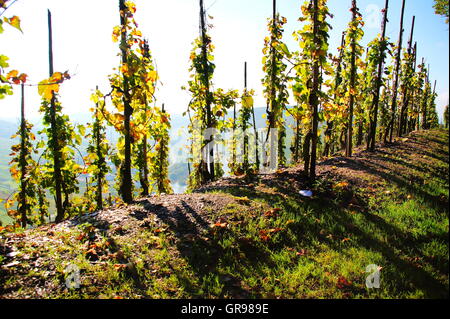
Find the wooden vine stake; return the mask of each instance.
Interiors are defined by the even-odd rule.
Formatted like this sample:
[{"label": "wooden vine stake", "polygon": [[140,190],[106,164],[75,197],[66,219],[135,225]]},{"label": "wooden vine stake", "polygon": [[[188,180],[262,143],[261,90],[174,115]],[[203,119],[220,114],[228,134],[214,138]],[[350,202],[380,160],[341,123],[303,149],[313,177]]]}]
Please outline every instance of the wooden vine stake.
[{"label": "wooden vine stake", "polygon": [[383,11],[384,15],[383,14],[381,43],[383,43],[380,50],[380,57],[378,65],[378,72],[376,82],[375,95],[372,103],[371,110],[369,133],[367,147],[368,151],[374,151],[376,143],[376,135],[378,112],[378,107],[380,96],[380,88],[382,83],[382,79],[384,60],[384,56],[385,46],[383,42],[386,41],[386,26],[388,21],[387,19],[389,0],[386,0],[385,7]]},{"label": "wooden vine stake", "polygon": [[[276,61],[275,48],[273,44],[276,40],[275,36],[272,32],[270,52],[272,59],[272,65],[270,97],[269,127],[268,133],[267,137],[270,135],[270,144],[269,153],[270,151],[269,160],[271,164],[275,160],[277,147],[276,148],[277,143],[276,139],[277,137],[275,133],[277,128],[276,121],[276,115],[278,108],[276,97],[276,90],[275,86],[276,78]],[[273,28],[275,31],[276,25],[276,13],[277,9],[276,8],[277,4],[276,0],[273,0]],[[266,139],[267,144],[267,138]]]},{"label": "wooden vine stake", "polygon": [[[202,60],[204,75],[204,80],[206,99],[206,125],[207,129],[212,130],[213,128],[213,122],[211,105],[212,101],[212,95],[210,91],[209,79],[210,77],[208,65],[208,56],[207,47],[209,42],[206,31],[205,13],[203,0],[200,0],[200,22],[202,45],[201,51],[202,53]],[[203,147],[206,147],[206,150],[201,151],[206,151],[207,157],[209,161],[209,172],[207,166],[208,163],[201,163],[201,173],[203,176],[202,180],[207,181],[213,181],[215,177],[214,143],[214,135],[211,131],[211,135],[208,140],[203,143],[205,143]]]},{"label": "wooden vine stake", "polygon": [[[126,203],[131,203],[133,199],[132,188],[131,159],[131,134],[130,125],[132,110],[130,103],[129,88],[129,81],[125,73],[123,75],[123,84],[124,124],[124,160],[121,166],[122,180],[120,185],[120,189],[122,200]],[[122,64],[127,64],[128,60],[128,50],[126,26],[127,24],[125,13],[126,9],[124,0],[119,0],[120,22],[122,28],[121,33],[121,40],[120,44],[121,52]]]},{"label": "wooden vine stake", "polygon": [[[55,95],[53,91],[52,96],[50,103],[51,108],[50,113],[51,129],[53,137],[53,141],[50,141],[53,154],[53,164],[54,172],[53,177],[55,185],[55,199],[56,213],[57,213],[55,221],[57,223],[61,222],[64,218],[64,211],[62,203],[62,182],[61,167],[60,162],[61,158],[60,149],[58,141],[56,138],[58,136],[57,131],[58,133],[56,118]],[[52,28],[52,22],[51,13],[48,9],[48,22],[49,44],[49,74],[50,78],[54,73],[53,62],[53,51]]]},{"label": "wooden vine stake", "polygon": [[[314,181],[316,176],[316,165],[317,151],[318,129],[318,107],[319,73],[319,61],[315,57],[313,65],[313,83],[312,89],[309,100],[310,106],[312,110],[312,127],[311,148],[310,165],[309,176],[312,181]],[[317,46],[319,29],[318,12],[319,9],[318,4],[318,0],[313,0],[314,11],[313,22],[313,41]]]},{"label": "wooden vine stake", "polygon": [[[402,137],[406,129],[407,117],[407,111],[409,102],[408,101],[408,89],[407,85],[403,85],[402,96],[402,105],[399,116],[398,132],[397,136]],[[412,51],[412,46],[414,30],[415,22],[415,16],[413,16],[412,22],[412,26],[411,30],[410,39],[409,39],[407,52],[408,56],[411,55]]]},{"label": "wooden vine stake", "polygon": [[[355,84],[356,72],[356,67],[355,63],[356,57],[356,41],[355,37],[352,37],[351,46],[351,63],[350,61],[351,67],[350,77],[349,104],[349,112],[347,128],[347,138],[346,153],[346,157],[352,157],[353,139],[353,119],[354,105],[356,90]],[[352,0],[352,20],[354,23],[357,17],[357,12],[358,8],[357,7],[356,0]]]},{"label": "wooden vine stake", "polygon": [[[399,75],[401,64],[401,56],[403,36],[404,31],[403,26],[405,6],[405,0],[403,0],[402,4],[400,24],[400,30],[395,64],[395,69],[393,86],[392,91],[393,95],[392,95],[391,118],[387,129],[389,136],[389,142],[392,143],[393,139],[393,133],[394,129],[395,117],[397,110],[397,93],[399,82]],[[385,140],[386,143],[386,137]]]},{"label": "wooden vine stake", "polygon": [[[246,174],[248,173],[249,165],[249,137],[247,134],[247,123],[245,120],[245,124],[243,120],[242,126],[243,124],[242,131],[243,135],[244,133],[243,150],[243,170]],[[246,94],[247,92],[247,64],[245,61],[244,66],[244,87]],[[244,109],[241,110],[244,111]]]},{"label": "wooden vine stake", "polygon": [[[254,106],[252,103],[252,116],[253,124],[255,139],[255,156],[256,170],[258,173],[260,164],[259,157],[259,141],[258,132],[256,124],[256,120],[255,115]],[[247,88],[247,62],[245,62],[244,67],[244,84],[246,90]]]},{"label": "wooden vine stake", "polygon": [[[337,101],[339,87],[342,81],[342,74],[341,76],[342,68],[342,63],[344,51],[345,43],[345,37],[346,33],[345,30],[342,34],[341,42],[340,51],[337,63],[333,89],[334,93],[333,97],[333,101]],[[330,120],[331,121],[327,121],[327,127],[325,133],[325,144],[323,154],[324,157],[328,157],[332,151],[333,144],[331,140],[334,127],[334,122]],[[297,149],[299,143],[300,142],[296,141],[296,145],[295,154],[299,151]],[[296,125],[297,131],[299,126],[299,121],[297,121],[297,127]]]},{"label": "wooden vine stake", "polygon": [[28,188],[27,181],[29,180],[23,177],[26,176],[26,168],[27,164],[26,160],[27,152],[25,143],[26,143],[27,134],[26,130],[25,109],[24,85],[22,82],[21,87],[21,115],[20,134],[21,142],[20,157],[19,164],[20,162],[21,175],[22,177],[20,183],[21,184],[19,198],[19,212],[21,219],[21,225],[24,229],[27,224],[27,207],[26,192]]},{"label": "wooden vine stake", "polygon": [[[94,129],[95,143],[96,143],[95,147],[97,156],[99,161],[103,162],[105,160],[102,152],[101,151],[101,125],[99,117],[100,116],[99,111],[99,104],[97,101],[95,111],[95,122]],[[97,176],[97,195],[96,193],[97,209],[99,210],[103,210],[103,197],[102,195],[104,175],[101,169]],[[96,89],[98,92],[98,85]]]}]

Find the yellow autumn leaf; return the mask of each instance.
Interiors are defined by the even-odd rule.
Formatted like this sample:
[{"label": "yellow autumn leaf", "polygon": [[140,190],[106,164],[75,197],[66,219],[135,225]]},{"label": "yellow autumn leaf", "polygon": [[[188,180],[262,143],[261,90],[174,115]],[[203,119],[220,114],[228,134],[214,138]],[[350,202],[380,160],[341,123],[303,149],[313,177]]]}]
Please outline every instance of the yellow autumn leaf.
[{"label": "yellow autumn leaf", "polygon": [[115,26],[113,30],[112,38],[113,42],[117,42],[119,37],[121,33],[121,27],[119,26]]},{"label": "yellow autumn leaf", "polygon": [[10,18],[4,18],[4,21],[9,24],[13,27],[17,29],[22,32],[22,30],[20,24],[21,22],[19,17],[18,16],[14,16]]},{"label": "yellow autumn leaf", "polygon": [[153,95],[155,91],[155,87],[152,85],[148,85],[148,89],[150,94]]},{"label": "yellow autumn leaf", "polygon": [[17,179],[19,174],[19,171],[15,168],[17,167],[12,166],[11,168],[10,166],[10,173],[13,178]]},{"label": "yellow autumn leaf", "polygon": [[242,98],[242,106],[245,108],[250,108],[254,105],[254,101],[252,96],[246,96]]},{"label": "yellow autumn leaf", "polygon": [[135,36],[140,37],[142,36],[142,32],[140,30],[134,29],[131,33],[131,35]]},{"label": "yellow autumn leaf", "polygon": [[130,12],[134,14],[136,11],[136,7],[135,3],[134,3],[130,1],[126,1],[125,4],[125,5],[128,9]]},{"label": "yellow autumn leaf", "polygon": [[59,84],[50,81],[51,79],[41,81],[38,85],[38,92],[41,97],[46,100],[49,101],[53,98],[53,93],[55,93],[59,92]]},{"label": "yellow autumn leaf", "polygon": [[17,70],[13,70],[9,72],[6,77],[8,81],[9,79],[10,81],[10,79],[18,76],[18,72]]},{"label": "yellow autumn leaf", "polygon": [[335,183],[335,188],[344,188],[349,186],[350,185],[346,182],[340,182],[336,184]]},{"label": "yellow autumn leaf", "polygon": [[116,123],[123,122],[124,120],[124,115],[119,113],[116,113],[112,116],[114,116],[114,120]]},{"label": "yellow autumn leaf", "polygon": [[128,74],[129,70],[128,65],[125,63],[121,66],[120,71],[124,74]]},{"label": "yellow autumn leaf", "polygon": [[53,81],[50,83],[57,83],[62,82],[63,78],[63,74],[60,72],[55,72],[52,76],[50,80]]},{"label": "yellow autumn leaf", "polygon": [[152,82],[156,82],[156,81],[158,77],[158,75],[156,71],[151,71],[148,73],[148,77]]}]

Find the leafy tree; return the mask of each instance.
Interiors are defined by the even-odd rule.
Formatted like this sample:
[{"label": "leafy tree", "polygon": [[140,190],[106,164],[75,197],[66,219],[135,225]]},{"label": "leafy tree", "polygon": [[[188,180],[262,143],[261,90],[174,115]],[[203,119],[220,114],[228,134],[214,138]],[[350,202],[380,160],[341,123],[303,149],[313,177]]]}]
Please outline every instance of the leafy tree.
[{"label": "leafy tree", "polygon": [[[236,102],[233,106],[233,117],[228,125],[232,133],[232,139],[230,144],[231,158],[229,165],[232,174],[240,176],[244,175],[249,178],[259,170],[258,133],[256,127],[254,111],[254,99],[255,91],[247,89],[247,62],[245,62],[244,73],[244,89],[240,98],[241,102],[241,107],[236,115]],[[237,155],[237,140],[242,141],[239,151],[240,151],[239,162]],[[252,126],[253,128],[254,139],[250,139],[249,131]],[[253,150],[254,152],[254,160],[253,165],[250,164],[250,157]],[[253,118],[253,123],[250,122]]]},{"label": "leafy tree", "polygon": [[[230,91],[226,92],[219,88],[214,91],[212,79],[215,67],[213,54],[214,46],[210,37],[207,32],[209,25],[207,22],[202,0],[200,0],[200,36],[193,43],[193,49],[190,55],[191,64],[189,70],[191,72],[187,87],[182,87],[182,89],[189,91],[192,97],[187,110],[184,114],[188,113],[190,121],[189,130],[191,140],[189,166],[190,172],[188,189],[192,190],[201,185],[219,178],[223,175],[223,170],[216,150],[217,144],[220,140],[219,134],[227,128],[225,117],[229,108],[233,107],[238,96],[237,91]],[[190,169],[190,163],[193,163],[193,170]]]},{"label": "leafy tree", "polygon": [[359,69],[361,69],[361,74],[357,86],[356,95],[355,120],[357,124],[357,131],[355,145],[360,147],[363,143],[364,139],[368,132],[367,124],[369,120],[367,111],[371,106],[371,99],[369,98],[372,94],[373,83],[366,79],[371,78],[370,73],[374,70],[369,67],[367,62],[368,60],[369,48],[366,48],[366,52],[365,59],[358,66]]},{"label": "leafy tree", "polygon": [[344,125],[345,115],[345,104],[343,100],[345,91],[344,92],[342,86],[343,78],[342,73],[344,49],[345,47],[345,38],[346,32],[343,32],[342,36],[341,45],[338,49],[339,54],[335,57],[331,56],[332,66],[336,66],[333,70],[333,81],[330,85],[330,89],[329,96],[331,97],[331,101],[323,103],[324,112],[324,116],[326,120],[325,141],[323,156],[326,157],[333,153],[337,140],[337,132],[342,131],[341,127]]},{"label": "leafy tree", "polygon": [[380,88],[386,83],[383,74],[385,73],[389,73],[389,68],[381,68],[387,55],[386,53],[389,49],[389,41],[378,37],[369,43],[368,53],[366,63],[366,95],[367,121],[369,125],[367,131],[368,136],[367,143],[367,148],[370,150],[374,150],[376,137],[377,123],[379,115],[378,112],[381,98],[380,93]]},{"label": "leafy tree", "polygon": [[235,137],[242,140],[242,146],[241,155],[242,164],[238,168],[238,174],[245,174],[246,176],[250,176],[259,168],[250,166],[249,158],[250,154],[249,130],[251,126],[250,121],[252,114],[253,106],[254,102],[253,98],[254,94],[255,94],[253,90],[248,91],[245,88],[241,98],[241,108],[239,112],[238,124],[239,132],[243,135]]},{"label": "leafy tree", "polygon": [[[170,122],[170,118],[164,110],[164,103],[161,110],[159,107],[149,105],[152,101],[157,102],[154,93],[155,88],[148,86],[147,89],[137,91],[140,102],[139,105],[135,102],[133,103],[134,113],[131,125],[138,133],[138,139],[133,145],[133,165],[138,168],[137,178],[140,182],[141,188],[141,195],[146,196],[150,194],[151,179],[156,185],[156,191],[159,193],[170,193],[172,192],[168,178],[168,150]],[[145,39],[141,50],[142,54],[140,65],[140,69],[144,72],[155,72],[155,69],[148,43]],[[147,86],[141,85],[141,89]],[[151,142],[155,143],[151,146]]]},{"label": "leafy tree", "polygon": [[56,213],[55,222],[61,222],[64,218],[66,213],[70,205],[70,194],[78,192],[77,179],[81,167],[75,162],[74,158],[76,146],[81,144],[81,137],[77,135],[67,116],[62,114],[62,107],[58,100],[58,94],[61,82],[70,78],[69,73],[54,72],[53,63],[53,46],[51,13],[48,9],[49,53],[49,73],[50,77],[40,82],[38,86],[38,92],[42,99],[40,110],[43,115],[43,122],[44,128],[39,134],[46,134],[47,143],[42,142],[38,144],[45,149],[41,158],[46,162],[41,168],[44,188],[49,188],[55,199]]},{"label": "leafy tree", "polygon": [[388,139],[388,135],[389,129],[388,129],[391,118],[391,110],[390,106],[392,93],[390,84],[392,73],[392,65],[387,67],[387,72],[389,73],[388,77],[384,78],[382,91],[380,97],[379,106],[380,110],[379,121],[378,140],[382,141],[386,143]]},{"label": "leafy tree", "polygon": [[155,112],[159,121],[159,125],[155,125],[152,133],[152,137],[155,142],[155,153],[151,158],[150,175],[155,183],[157,193],[161,194],[162,193],[169,194],[173,192],[168,175],[169,159],[168,160],[170,138],[169,134],[170,128],[170,116],[165,112],[163,104],[162,110],[156,109]]},{"label": "leafy tree", "polygon": [[446,17],[446,22],[448,25],[449,21],[449,1],[447,0],[435,0],[435,4],[433,6],[437,15],[441,15],[445,17]]},{"label": "leafy tree", "polygon": [[380,96],[380,89],[383,83],[383,67],[388,51],[388,47],[390,44],[385,34],[386,32],[386,26],[388,21],[387,17],[389,0],[386,0],[385,8],[382,10],[383,14],[382,30],[381,34],[370,43],[368,52],[367,61],[368,76],[367,81],[372,81],[373,85],[370,90],[371,92],[370,96],[371,100],[368,116],[369,122],[367,144],[367,150],[374,151],[376,142],[376,138],[378,115]]},{"label": "leafy tree", "polygon": [[[157,129],[161,122],[161,117],[157,112],[157,108],[149,105],[156,100],[154,95],[158,78],[158,74],[153,64],[147,41],[143,39],[142,33],[139,29],[134,17],[136,10],[135,4],[129,1],[119,0],[121,25],[114,27],[112,38],[114,42],[120,42],[120,49],[121,63],[117,73],[111,75],[109,79],[112,90],[109,94],[105,95],[98,91],[96,101],[100,102],[100,108],[103,116],[109,124],[113,126],[120,135],[117,145],[117,152],[111,159],[118,168],[117,180],[119,193],[124,203],[130,203],[133,198],[134,185],[131,171],[134,166],[138,169],[138,178],[141,183],[142,192],[144,196],[149,194],[149,176],[150,150],[148,144],[153,130]],[[110,97],[115,110],[111,112],[106,109],[106,97]]]},{"label": "leafy tree", "polygon": [[[38,177],[36,173],[38,168],[33,156],[36,151],[33,142],[36,139],[31,130],[32,126],[25,118],[24,87],[24,82],[21,86],[22,99],[21,104],[21,121],[19,130],[12,138],[20,137],[20,142],[11,147],[11,152],[12,159],[10,163],[10,172],[12,177],[18,185],[18,191],[14,193],[13,197],[6,204],[8,215],[15,220],[20,222],[20,225],[24,228],[29,224],[33,224],[35,217],[35,209],[37,205],[37,184]],[[14,201],[17,203],[17,210],[10,209]]]},{"label": "leafy tree", "polygon": [[393,76],[392,98],[391,113],[391,118],[387,126],[385,134],[384,142],[387,142],[388,136],[389,134],[389,142],[392,143],[394,127],[395,123],[395,119],[397,111],[397,105],[398,103],[397,98],[399,83],[399,77],[401,66],[401,58],[403,39],[403,35],[404,31],[403,26],[405,7],[405,0],[403,0],[402,3],[400,26],[399,37],[398,42],[396,47],[395,62],[395,68]]},{"label": "leafy tree", "polygon": [[[18,84],[26,82],[27,75],[23,73],[19,74],[18,70],[12,70],[7,73],[6,72],[9,65],[8,60],[10,59],[6,56],[0,53],[0,99],[2,99],[7,95],[13,95],[12,84]],[[0,35],[4,32],[3,24],[5,23],[13,27],[22,32],[20,23],[22,22],[18,16],[6,17],[1,18],[7,10],[15,1],[5,0],[0,0]]]},{"label": "leafy tree", "polygon": [[[82,141],[81,135],[70,122],[69,116],[62,114],[62,106],[58,99],[59,84],[66,79],[71,77],[66,73],[55,72],[49,79],[41,81],[38,89],[42,99],[40,111],[43,115],[43,129],[38,133],[45,136],[46,142],[43,138],[38,144],[38,148],[43,150],[39,162],[42,181],[41,187],[49,189],[57,202],[56,196],[58,189],[61,193],[61,210],[57,210],[56,222],[60,222],[71,210],[70,195],[78,193],[79,189],[77,179],[84,169],[76,162],[75,157],[79,152],[78,147]],[[84,127],[79,126],[78,131],[83,131]],[[57,167],[60,175],[55,174]]]},{"label": "leafy tree", "polygon": [[295,67],[296,74],[294,78],[293,93],[299,106],[300,106],[305,135],[303,146],[303,158],[305,171],[313,181],[315,178],[315,171],[317,152],[318,131],[319,117],[324,115],[319,113],[318,104],[327,99],[326,93],[322,91],[322,85],[324,82],[323,72],[319,71],[324,70],[326,75],[331,75],[333,71],[327,62],[328,40],[329,36],[328,32],[331,27],[326,20],[331,15],[328,9],[326,0],[314,0],[312,1],[306,1],[301,8],[303,16],[299,20],[306,23],[302,30],[294,33],[294,38],[298,41],[302,51],[298,57],[298,61]]},{"label": "leafy tree", "polygon": [[427,108],[427,115],[428,113],[427,122],[427,129],[431,129],[439,127],[439,119],[436,108],[436,100],[437,96],[436,91],[436,81],[434,87],[434,88],[432,93],[430,94],[428,103]]},{"label": "leafy tree", "polygon": [[264,88],[264,93],[267,103],[268,132],[265,142],[270,138],[270,151],[272,156],[277,149],[277,166],[284,166],[286,163],[285,150],[284,152],[286,135],[284,123],[283,112],[286,108],[288,102],[287,77],[285,73],[287,66],[283,60],[286,56],[291,56],[286,46],[282,41],[284,31],[283,26],[287,22],[286,18],[279,15],[276,11],[276,1],[274,1],[273,8],[273,17],[268,22],[268,28],[270,35],[264,39],[263,58],[263,69],[265,76],[262,81]]},{"label": "leafy tree", "polygon": [[414,72],[411,79],[410,84],[410,99],[411,103],[410,107],[408,111],[408,132],[420,129],[420,125],[419,118],[420,120],[421,97],[423,93],[422,87],[423,89],[424,81],[425,77],[422,76],[420,72],[417,72],[416,57],[417,47],[417,43],[416,43],[413,50],[414,61],[413,70]]},{"label": "leafy tree", "polygon": [[401,84],[400,88],[402,96],[399,118],[398,131],[398,136],[402,136],[407,131],[408,113],[408,108],[411,101],[411,92],[413,88],[414,74],[415,73],[414,66],[416,58],[415,53],[412,46],[413,36],[415,17],[413,17],[411,33],[409,42],[408,47],[404,54],[402,61],[401,72]]},{"label": "leafy tree", "polygon": [[363,63],[361,58],[364,51],[363,47],[359,44],[364,34],[362,28],[364,24],[362,17],[357,6],[356,0],[352,0],[352,6],[351,10],[352,14],[352,18],[347,30],[345,43],[349,44],[348,48],[344,52],[343,58],[346,68],[343,69],[342,76],[344,80],[342,84],[347,86],[345,96],[348,97],[348,104],[347,121],[346,156],[352,156],[353,142],[353,132],[354,110],[357,94],[357,84],[360,79],[357,73],[357,67]]},{"label": "leafy tree", "polygon": [[88,200],[88,210],[102,210],[104,206],[105,200],[102,195],[108,192],[108,183],[105,176],[110,172],[110,168],[108,164],[108,160],[111,151],[106,136],[105,119],[101,111],[100,101],[98,99],[97,91],[96,94],[92,94],[92,98],[95,103],[95,108],[91,109],[93,116],[93,122],[87,126],[91,131],[84,137],[89,140],[89,144],[87,148],[87,155],[84,159],[87,167],[86,173],[89,174],[89,179],[87,183],[87,190],[85,196]]},{"label": "leafy tree", "polygon": [[428,107],[430,97],[432,92],[431,91],[431,85],[429,81],[428,74],[428,70],[425,65],[424,60],[422,60],[422,62],[420,66],[419,66],[422,79],[423,79],[423,84],[421,100],[421,129],[425,130],[429,128],[428,125]]},{"label": "leafy tree", "polygon": [[[9,66],[8,62],[9,58],[4,55],[0,55],[0,99],[2,99],[7,95],[13,94],[12,85],[21,85],[21,92],[22,96],[21,107],[21,116],[20,127],[17,133],[12,138],[20,137],[20,143],[11,147],[12,153],[9,155],[13,157],[10,163],[10,173],[14,180],[18,183],[19,187],[18,191],[7,201],[5,206],[9,215],[15,220],[20,222],[21,226],[24,227],[33,220],[32,213],[37,205],[36,200],[36,182],[35,178],[36,164],[32,156],[35,151],[33,142],[35,135],[31,132],[32,126],[25,118],[24,91],[24,84],[27,80],[27,75],[16,70],[10,70],[5,76],[6,70]],[[14,2],[7,3],[10,0],[0,0],[0,34],[4,32],[3,22],[22,32],[20,25],[20,18],[16,16],[1,18],[1,17]],[[17,210],[10,209],[15,201],[17,204]]]}]

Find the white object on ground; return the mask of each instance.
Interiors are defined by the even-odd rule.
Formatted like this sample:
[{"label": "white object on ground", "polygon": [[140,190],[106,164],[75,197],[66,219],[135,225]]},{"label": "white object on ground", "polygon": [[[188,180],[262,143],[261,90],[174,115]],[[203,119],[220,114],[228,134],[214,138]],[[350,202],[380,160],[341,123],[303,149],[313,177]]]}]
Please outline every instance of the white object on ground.
[{"label": "white object on ground", "polygon": [[301,193],[299,194],[305,197],[312,197],[313,194],[311,190],[302,190],[298,193]]}]

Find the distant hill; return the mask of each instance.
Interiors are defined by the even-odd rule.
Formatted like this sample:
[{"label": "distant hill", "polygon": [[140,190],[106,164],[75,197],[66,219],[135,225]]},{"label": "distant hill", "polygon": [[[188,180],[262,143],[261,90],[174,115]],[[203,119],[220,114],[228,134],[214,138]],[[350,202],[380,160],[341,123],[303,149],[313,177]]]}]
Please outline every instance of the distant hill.
[{"label": "distant hill", "polygon": [[[0,118],[0,138],[5,138],[10,139],[11,136],[16,132],[18,128],[18,124],[16,124],[12,121],[1,120]],[[3,149],[3,144],[2,147]]]}]

